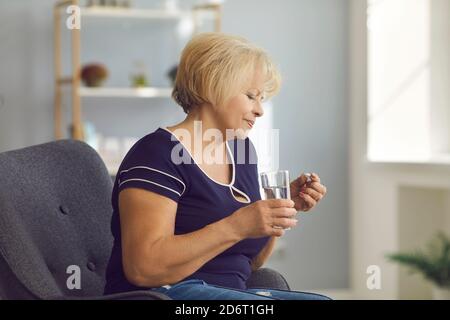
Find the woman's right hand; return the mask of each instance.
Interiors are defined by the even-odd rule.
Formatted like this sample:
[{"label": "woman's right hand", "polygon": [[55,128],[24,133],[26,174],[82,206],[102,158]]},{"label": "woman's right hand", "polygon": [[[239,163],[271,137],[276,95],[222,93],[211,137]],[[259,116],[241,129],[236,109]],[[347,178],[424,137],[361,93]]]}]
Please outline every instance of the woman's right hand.
[{"label": "woman's right hand", "polygon": [[289,199],[270,199],[266,200],[260,200],[239,209],[228,217],[233,226],[234,230],[243,238],[255,238],[267,236],[275,236],[279,237],[283,235],[286,228],[294,227],[297,223],[295,216],[297,211],[294,207],[294,202]]}]

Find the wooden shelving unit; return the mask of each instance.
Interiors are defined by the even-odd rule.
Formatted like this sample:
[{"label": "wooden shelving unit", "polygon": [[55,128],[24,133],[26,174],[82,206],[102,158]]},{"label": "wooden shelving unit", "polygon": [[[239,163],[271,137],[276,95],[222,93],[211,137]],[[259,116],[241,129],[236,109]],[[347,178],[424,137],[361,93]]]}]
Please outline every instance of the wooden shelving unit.
[{"label": "wooden shelving unit", "polygon": [[[61,24],[66,7],[72,5],[79,6],[79,0],[61,0],[56,3],[54,7],[54,73],[55,83],[54,106],[54,135],[57,140],[63,138],[63,115],[62,108],[63,86],[71,86],[71,138],[80,140],[84,140],[82,113],[82,98],[100,98],[104,97],[115,98],[170,98],[172,88],[158,88],[154,87],[140,88],[118,88],[104,87],[96,88],[82,87],[80,76],[81,65],[80,61],[81,51],[80,47],[81,33],[79,29],[71,29],[71,76],[62,75]],[[176,21],[187,18],[192,19],[194,27],[194,34],[198,33],[199,23],[203,20],[214,20],[214,31],[221,32],[221,20],[222,8],[220,4],[195,5],[191,10],[174,10],[152,9],[126,8],[96,6],[90,7],[80,7],[80,20],[91,18],[123,18],[150,19],[159,20],[163,19]]]},{"label": "wooden shelving unit", "polygon": [[81,97],[96,97],[100,98],[103,97],[126,98],[170,98],[171,96],[172,88],[158,88],[154,87],[134,88],[125,88],[117,87],[119,88],[107,87],[92,88],[88,87],[82,87],[78,90]]}]

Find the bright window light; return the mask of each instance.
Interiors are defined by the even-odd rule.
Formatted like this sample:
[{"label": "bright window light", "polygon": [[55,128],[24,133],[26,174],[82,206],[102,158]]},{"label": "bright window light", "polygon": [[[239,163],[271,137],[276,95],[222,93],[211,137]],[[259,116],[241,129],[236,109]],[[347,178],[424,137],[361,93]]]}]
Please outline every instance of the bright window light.
[{"label": "bright window light", "polygon": [[368,159],[372,161],[425,161],[432,156],[431,112],[432,108],[431,85],[431,17],[430,0],[370,0],[368,4],[367,17],[368,51],[368,111],[367,118],[368,124]]}]

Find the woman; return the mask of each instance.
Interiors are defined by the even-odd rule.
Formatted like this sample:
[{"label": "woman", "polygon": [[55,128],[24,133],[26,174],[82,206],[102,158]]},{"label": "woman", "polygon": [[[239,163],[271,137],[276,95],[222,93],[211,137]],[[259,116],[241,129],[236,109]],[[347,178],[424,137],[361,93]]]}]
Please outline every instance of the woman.
[{"label": "woman", "polygon": [[264,51],[240,37],[217,33],[203,33],[193,38],[183,50],[172,96],[188,116],[185,120],[171,127],[161,127],[139,140],[130,150],[120,166],[112,194],[113,214],[111,227],[115,240],[107,271],[106,294],[146,288],[164,293],[175,299],[329,299],[321,295],[291,291],[246,288],[246,281],[252,272],[262,266],[272,252],[276,239],[284,234],[284,229],[294,227],[297,223],[295,216],[298,210],[309,211],[327,193],[318,176],[313,173],[311,182],[306,183],[307,177],[302,175],[291,183],[291,199],[260,200],[255,150],[247,135],[257,118],[263,115],[262,100],[277,93],[280,85],[279,73]]}]

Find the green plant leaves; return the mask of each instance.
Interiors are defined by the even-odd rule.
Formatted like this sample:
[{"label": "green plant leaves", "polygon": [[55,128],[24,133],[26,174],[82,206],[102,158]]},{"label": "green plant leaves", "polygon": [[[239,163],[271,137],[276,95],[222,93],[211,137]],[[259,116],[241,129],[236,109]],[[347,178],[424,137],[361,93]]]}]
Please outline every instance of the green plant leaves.
[{"label": "green plant leaves", "polygon": [[442,232],[438,232],[434,238],[428,243],[425,251],[419,250],[407,253],[405,252],[394,253],[386,255],[387,259],[393,262],[396,262],[409,268],[410,271],[423,274],[426,278],[434,282],[441,287],[450,287],[450,239]]}]

